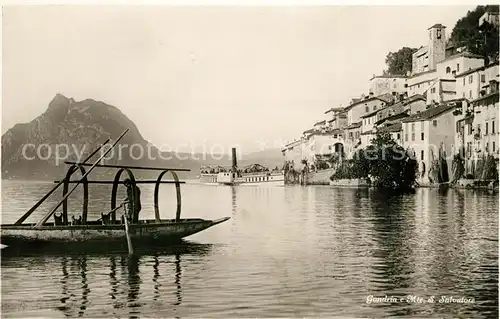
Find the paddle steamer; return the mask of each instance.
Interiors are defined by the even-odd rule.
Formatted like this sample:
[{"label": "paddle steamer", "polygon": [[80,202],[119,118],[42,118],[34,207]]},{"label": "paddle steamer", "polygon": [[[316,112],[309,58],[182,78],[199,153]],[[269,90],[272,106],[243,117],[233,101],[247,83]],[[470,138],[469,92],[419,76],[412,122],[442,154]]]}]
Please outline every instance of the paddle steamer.
[{"label": "paddle steamer", "polygon": [[247,166],[240,170],[237,165],[236,150],[234,147],[232,150],[232,167],[216,166],[205,166],[201,168],[199,177],[200,183],[211,185],[229,185],[233,186],[237,185],[246,186],[284,186],[285,180],[283,171],[279,170],[271,170],[259,164],[255,164]]}]

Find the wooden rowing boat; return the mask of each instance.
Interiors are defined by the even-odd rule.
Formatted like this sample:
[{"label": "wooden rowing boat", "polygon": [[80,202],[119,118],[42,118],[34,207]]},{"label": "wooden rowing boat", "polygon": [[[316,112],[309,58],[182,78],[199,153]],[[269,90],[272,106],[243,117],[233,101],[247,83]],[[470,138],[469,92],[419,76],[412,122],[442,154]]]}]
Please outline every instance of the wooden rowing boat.
[{"label": "wooden rowing boat", "polygon": [[[129,253],[133,253],[132,246],[136,247],[158,245],[162,246],[177,242],[181,239],[207,229],[228,220],[228,217],[211,220],[197,218],[181,219],[181,198],[180,185],[185,182],[179,181],[176,171],[188,171],[188,169],[180,169],[98,164],[106,156],[106,152],[93,164],[85,163],[105,145],[106,141],[103,145],[91,154],[82,163],[66,162],[70,166],[64,179],[60,181],[56,181],[57,185],[49,192],[15,223],[1,225],[0,232],[0,243],[8,249],[13,247],[38,248],[48,245],[63,246],[67,248],[71,246],[100,248],[116,245],[129,247]],[[117,205],[116,197],[118,186],[124,183],[120,179],[123,172],[127,172],[130,183],[135,184],[155,183],[154,200],[155,219],[149,220],[139,220],[133,223],[126,217],[126,211],[124,205]],[[108,214],[101,214],[101,218],[97,220],[87,220],[88,196],[88,184],[112,184],[111,209]],[[174,183],[176,187],[177,203],[177,210],[175,219],[160,219],[158,200],[160,184]],[[63,197],[38,223],[23,223],[61,184],[63,188]],[[81,216],[75,221],[70,222],[68,218],[68,197],[79,184],[83,185],[84,200]],[[91,181],[87,179],[88,174],[96,167],[114,168],[118,170],[113,181]],[[134,178],[133,170],[154,170],[161,172],[155,181],[141,181]],[[78,170],[82,172],[81,180],[71,180],[71,175]],[[162,181],[163,176],[169,172],[175,181]],[[113,144],[108,151],[112,149],[125,134],[127,129]],[[122,207],[124,212],[122,218],[116,216]],[[69,184],[76,184],[70,191]],[[86,172],[85,166],[92,166]],[[57,212],[62,205],[62,212]],[[54,221],[49,220],[53,215]]]},{"label": "wooden rowing boat", "polygon": [[[68,244],[83,244],[81,243],[96,245],[119,243],[126,243],[126,237],[123,224],[103,225],[96,221],[92,221],[84,225],[55,225],[49,222],[42,227],[34,227],[35,224],[13,225],[2,225],[1,234],[1,243],[6,246],[23,245]],[[173,219],[169,220],[162,220],[158,222],[154,220],[142,220],[137,224],[130,224],[129,230],[133,243],[138,245],[143,244],[154,244],[158,242],[166,244],[170,241],[176,242],[178,240],[199,232],[228,220],[229,216],[215,220],[193,219],[184,219],[177,221]]]}]

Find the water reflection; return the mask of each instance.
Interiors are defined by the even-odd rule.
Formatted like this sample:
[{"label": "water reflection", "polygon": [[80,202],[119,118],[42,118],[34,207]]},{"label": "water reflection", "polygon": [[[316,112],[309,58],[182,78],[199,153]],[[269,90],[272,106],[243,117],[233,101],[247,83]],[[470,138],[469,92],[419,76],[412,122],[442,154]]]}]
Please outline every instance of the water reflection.
[{"label": "water reflection", "polygon": [[[406,210],[413,211],[414,207],[409,207],[404,197],[395,197],[377,192],[373,192],[371,197],[372,211],[372,221],[374,229],[374,234],[377,247],[373,252],[376,261],[373,266],[375,287],[374,290],[379,295],[394,295],[401,297],[408,293],[411,283],[411,275],[413,272],[413,265],[410,242],[407,237],[411,237],[413,232],[413,227],[410,220],[406,215],[402,204],[406,204]],[[406,306],[402,303],[388,303],[379,306],[392,307],[391,314],[397,316],[408,315],[412,314],[414,307]]]},{"label": "water reflection", "polygon": [[119,282],[116,276],[117,272],[117,270],[116,257],[113,256],[109,258],[110,263],[109,265],[110,271],[109,273],[110,281],[111,293],[110,291],[109,295],[111,298],[113,303],[113,307],[115,308],[119,307],[115,301],[117,299],[116,296],[118,292],[118,284]]},{"label": "water reflection", "polygon": [[160,262],[157,254],[155,254],[153,258],[154,262],[153,267],[153,277],[152,279],[154,283],[153,289],[154,289],[153,297],[153,301],[157,301],[160,296],[160,292],[159,289],[161,285],[159,281],[160,274],[159,269]]},{"label": "water reflection", "polygon": [[231,191],[232,199],[231,204],[232,202],[232,211],[233,215],[235,215],[237,211],[237,194],[236,196],[237,191],[237,187],[233,186],[231,186]]},{"label": "water reflection", "polygon": [[175,278],[176,290],[177,302],[173,305],[178,306],[182,303],[182,295],[181,280],[182,272],[181,263],[181,259],[180,254],[176,254],[175,257]]},{"label": "water reflection", "polygon": [[[94,316],[86,313],[91,302],[89,298],[91,291],[93,296],[92,304],[108,303],[120,314],[126,308],[128,317],[138,317],[142,315],[144,303],[148,298],[144,299],[148,291],[152,291],[151,300],[156,301],[164,299],[168,294],[162,293],[162,286],[168,287],[167,291],[173,288],[172,312],[176,313],[182,304],[183,296],[182,277],[183,269],[182,256],[203,256],[209,253],[212,245],[193,244],[188,242],[184,242],[180,245],[171,247],[161,252],[129,256],[123,255],[106,255],[98,254],[76,255],[50,256],[48,261],[46,256],[8,257],[2,260],[2,266],[15,267],[21,270],[26,269],[33,265],[43,265],[49,262],[58,274],[54,275],[58,280],[60,294],[54,307],[66,317],[75,317]],[[96,280],[97,273],[107,268],[108,281]],[[150,280],[146,280],[148,272],[153,274]]]},{"label": "water reflection", "polygon": [[80,269],[81,281],[82,292],[81,303],[79,314],[80,318],[84,313],[87,307],[88,301],[88,295],[90,291],[87,278],[87,260],[86,256],[81,256],[78,260],[78,264]]},{"label": "water reflection", "polygon": [[139,307],[140,309],[142,303],[138,302],[138,297],[140,293],[141,281],[139,269],[139,264],[141,257],[136,255],[128,256],[127,263],[127,269],[128,297],[127,295],[128,306],[130,309],[129,315],[132,316],[140,314]]},{"label": "water reflection", "polygon": [[[366,189],[332,189],[328,187],[286,187],[265,189],[245,187],[203,187],[196,185],[186,185],[184,190],[198,201],[186,201],[185,216],[215,218],[222,216],[232,216],[231,222],[190,237],[195,242],[215,243],[215,246],[187,243],[157,251],[142,251],[134,258],[113,252],[88,254],[33,253],[12,257],[2,256],[2,314],[20,317],[172,317],[389,317],[394,316],[421,317],[485,318],[498,316],[498,197],[480,191],[421,189],[411,195],[389,196]],[[368,294],[376,296],[437,296],[472,297],[477,301],[473,304],[433,304],[395,303],[365,304]]]}]

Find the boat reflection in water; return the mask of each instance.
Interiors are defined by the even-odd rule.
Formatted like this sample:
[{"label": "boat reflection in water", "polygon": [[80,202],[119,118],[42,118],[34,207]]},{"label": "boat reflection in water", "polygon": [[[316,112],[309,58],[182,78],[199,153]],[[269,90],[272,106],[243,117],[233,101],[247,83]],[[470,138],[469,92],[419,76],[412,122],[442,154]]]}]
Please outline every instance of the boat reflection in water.
[{"label": "boat reflection in water", "polygon": [[[40,302],[51,303],[50,308],[55,309],[61,314],[67,317],[122,316],[136,317],[145,315],[145,311],[151,314],[155,312],[154,307],[157,303],[165,312],[165,303],[170,303],[170,316],[178,316],[178,308],[182,303],[182,283],[183,259],[198,258],[209,253],[212,245],[183,242],[182,244],[170,247],[166,251],[130,256],[117,254],[113,255],[94,254],[55,256],[31,255],[2,258],[2,266],[17,267],[25,271],[37,264],[44,264],[49,257],[52,265],[60,265],[60,269],[52,269],[55,273],[50,276],[57,279],[52,282],[51,292],[60,291],[60,297],[49,300],[31,293],[20,305],[20,309],[16,313],[22,316],[32,314],[40,307]],[[102,305],[107,305],[104,314]],[[59,290],[52,285],[60,285]],[[149,310],[144,307],[147,302]],[[51,312],[50,317],[57,315]],[[50,305],[46,304],[42,308],[46,308]],[[43,309],[37,313],[43,313]]]}]

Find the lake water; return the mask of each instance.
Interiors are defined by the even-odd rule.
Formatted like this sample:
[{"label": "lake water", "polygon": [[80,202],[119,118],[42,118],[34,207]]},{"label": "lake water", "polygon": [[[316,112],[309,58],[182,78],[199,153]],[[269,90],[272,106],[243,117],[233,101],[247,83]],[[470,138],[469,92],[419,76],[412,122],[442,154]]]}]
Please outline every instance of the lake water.
[{"label": "lake water", "polygon": [[[144,253],[130,259],[125,252],[112,252],[108,254],[40,255],[35,254],[2,258],[2,317],[305,317],[384,317],[489,318],[498,316],[498,194],[485,191],[420,189],[414,194],[396,197],[383,196],[373,191],[322,187],[222,187],[187,184],[183,186],[183,216],[207,218],[232,217],[229,221],[188,238],[188,243],[162,251]],[[2,187],[2,223],[12,223],[53,185],[48,183],[4,181]],[[110,187],[91,186],[91,210],[97,213],[109,208]],[[175,214],[174,187],[162,184],[160,209],[163,218],[172,218]],[[152,187],[143,186],[143,217],[153,217]],[[439,302],[442,296],[467,299],[467,303]],[[392,301],[366,303],[369,297],[398,297]],[[51,206],[48,202],[30,221],[35,221]],[[76,212],[80,207],[78,202],[69,206]],[[435,303],[427,302],[433,295]],[[81,200],[76,193],[72,198]]]}]

